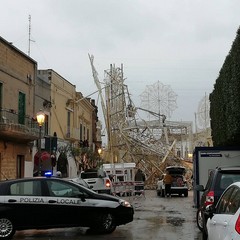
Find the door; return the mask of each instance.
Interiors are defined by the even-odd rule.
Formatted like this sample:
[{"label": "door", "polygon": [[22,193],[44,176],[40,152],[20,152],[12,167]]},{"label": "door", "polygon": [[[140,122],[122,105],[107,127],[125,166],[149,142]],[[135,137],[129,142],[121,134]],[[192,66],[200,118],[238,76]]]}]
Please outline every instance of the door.
[{"label": "door", "polygon": [[16,177],[19,178],[23,178],[24,176],[24,166],[25,160],[24,155],[17,155],[17,162],[16,173]]},{"label": "door", "polygon": [[3,95],[2,97],[3,94],[2,93],[3,85],[0,81],[0,109],[2,109],[2,103]]},{"label": "door", "polygon": [[210,237],[211,235],[211,239],[221,240],[225,238],[228,233],[229,229],[229,224],[234,215],[238,209],[239,207],[239,201],[240,200],[236,201],[240,194],[240,190],[239,189],[235,187],[231,187],[224,193],[219,201],[218,206],[217,204],[216,213],[212,218],[213,219],[209,219],[209,227],[208,231]]},{"label": "door", "polygon": [[5,198],[5,202],[8,206],[12,213],[14,213],[14,221],[17,226],[27,228],[34,226],[36,226],[36,219],[46,217],[43,211],[42,212],[42,207],[45,203],[45,199],[41,193],[41,181],[36,179],[34,180],[29,180],[16,182],[12,183],[9,187],[9,194]]},{"label": "door", "polygon": [[[45,188],[48,189],[46,193],[48,205],[47,205],[45,210],[48,214],[49,225],[61,226],[80,226],[84,220],[88,213],[84,211],[88,208],[86,206],[88,203],[88,201],[82,201],[79,197],[79,193],[81,189],[67,182],[57,181],[53,179],[47,179],[45,182]],[[40,226],[46,223],[46,221],[39,222]]]}]

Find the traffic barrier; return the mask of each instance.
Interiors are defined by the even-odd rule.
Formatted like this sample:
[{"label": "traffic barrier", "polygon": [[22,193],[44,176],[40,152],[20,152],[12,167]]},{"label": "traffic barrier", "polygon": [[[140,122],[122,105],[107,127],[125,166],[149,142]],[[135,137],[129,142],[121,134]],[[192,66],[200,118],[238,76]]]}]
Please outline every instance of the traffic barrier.
[{"label": "traffic barrier", "polygon": [[140,181],[121,181],[117,182],[113,182],[112,184],[113,188],[113,195],[120,196],[144,196],[145,198],[144,182]]}]

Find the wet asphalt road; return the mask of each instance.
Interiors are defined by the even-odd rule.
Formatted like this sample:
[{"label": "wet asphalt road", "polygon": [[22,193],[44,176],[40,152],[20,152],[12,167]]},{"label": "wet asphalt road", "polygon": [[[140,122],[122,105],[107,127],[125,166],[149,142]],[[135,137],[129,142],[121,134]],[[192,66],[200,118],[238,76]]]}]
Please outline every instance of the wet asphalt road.
[{"label": "wet asphalt road", "polygon": [[189,192],[189,196],[187,197],[172,196],[171,198],[162,198],[157,196],[155,190],[146,190],[145,199],[143,196],[135,198],[131,197],[124,197],[127,199],[134,205],[135,210],[134,221],[126,225],[120,226],[110,235],[96,235],[89,233],[87,229],[81,228],[54,229],[48,230],[36,230],[20,231],[15,234],[14,239],[23,239],[28,240],[32,239],[45,240],[62,240],[67,238],[70,240],[83,239],[92,240],[100,239],[109,240],[148,240],[152,239],[171,240],[186,240],[190,239],[197,240],[201,240],[202,238],[201,234],[196,225],[195,214],[196,216],[196,210],[193,206],[193,200],[192,191]]}]

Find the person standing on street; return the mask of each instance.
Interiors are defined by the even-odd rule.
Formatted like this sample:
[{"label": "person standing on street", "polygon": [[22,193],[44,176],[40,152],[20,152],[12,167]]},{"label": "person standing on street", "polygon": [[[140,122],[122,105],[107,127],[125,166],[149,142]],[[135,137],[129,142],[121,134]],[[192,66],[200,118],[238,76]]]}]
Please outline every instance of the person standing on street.
[{"label": "person standing on street", "polygon": [[168,171],[167,171],[163,179],[163,181],[165,185],[165,194],[168,198],[170,196],[171,198],[171,186],[173,179],[171,175],[170,175]]},{"label": "person standing on street", "polygon": [[145,176],[141,169],[138,169],[136,174],[135,177],[135,181],[143,181],[144,183],[145,179]]},{"label": "person standing on street", "polygon": [[135,176],[134,180],[137,182],[142,182],[142,184],[140,185],[135,186],[135,191],[140,191],[136,194],[139,195],[140,195],[141,191],[145,190],[144,189],[145,175],[142,171],[141,169],[138,169]]}]

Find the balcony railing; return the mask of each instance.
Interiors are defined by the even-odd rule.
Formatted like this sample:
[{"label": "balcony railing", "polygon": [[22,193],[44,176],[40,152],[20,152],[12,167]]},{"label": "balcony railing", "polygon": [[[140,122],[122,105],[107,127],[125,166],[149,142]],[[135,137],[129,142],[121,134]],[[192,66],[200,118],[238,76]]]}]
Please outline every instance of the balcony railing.
[{"label": "balcony railing", "polygon": [[23,141],[31,141],[35,140],[39,138],[39,128],[38,124],[35,120],[28,116],[21,116],[13,110],[11,109],[0,109],[0,139],[16,141],[22,140]]}]

